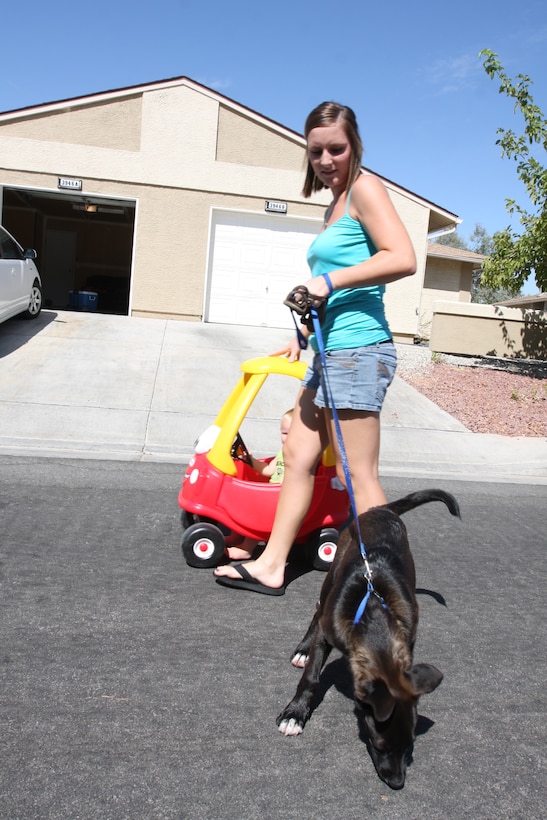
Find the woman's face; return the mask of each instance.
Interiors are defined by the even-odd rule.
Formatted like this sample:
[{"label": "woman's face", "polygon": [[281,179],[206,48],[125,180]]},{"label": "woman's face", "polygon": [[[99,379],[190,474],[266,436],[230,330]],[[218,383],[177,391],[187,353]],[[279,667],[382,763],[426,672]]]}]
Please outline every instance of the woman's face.
[{"label": "woman's face", "polygon": [[317,177],[329,188],[342,190],[346,188],[352,155],[351,147],[344,128],[342,124],[338,123],[332,125],[316,127],[310,131],[307,140],[307,146],[308,158]]}]

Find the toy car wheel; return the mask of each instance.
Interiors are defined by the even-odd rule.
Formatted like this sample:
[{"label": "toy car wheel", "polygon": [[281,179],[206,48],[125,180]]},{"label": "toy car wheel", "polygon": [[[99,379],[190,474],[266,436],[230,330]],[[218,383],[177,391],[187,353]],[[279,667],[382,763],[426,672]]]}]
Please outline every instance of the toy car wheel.
[{"label": "toy car wheel", "polygon": [[229,528],[212,518],[198,516],[185,510],[181,510],[181,524],[184,531],[192,525],[199,522],[208,523],[212,524],[218,528],[224,536],[228,536],[232,532]]},{"label": "toy car wheel", "polygon": [[335,528],[325,528],[312,534],[306,543],[305,547],[307,560],[311,563],[314,569],[321,571],[328,571],[334,559],[337,550],[338,532]]},{"label": "toy car wheel", "polygon": [[182,541],[182,551],[188,565],[197,568],[209,568],[217,566],[225,555],[225,544],[224,537],[219,528],[212,524],[201,522],[190,525],[184,533]]},{"label": "toy car wheel", "polygon": [[197,516],[195,516],[195,521],[204,523],[211,524],[215,527],[220,530],[221,534],[225,537],[231,534],[231,530],[230,529],[218,521],[212,518]]}]

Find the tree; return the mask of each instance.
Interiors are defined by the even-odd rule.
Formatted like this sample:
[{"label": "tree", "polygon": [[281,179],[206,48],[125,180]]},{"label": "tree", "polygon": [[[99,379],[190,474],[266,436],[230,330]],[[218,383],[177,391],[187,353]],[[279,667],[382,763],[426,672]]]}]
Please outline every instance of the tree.
[{"label": "tree", "polygon": [[480,277],[478,282],[472,284],[471,291],[471,302],[478,304],[497,304],[508,300],[514,297],[514,292],[501,288],[492,288],[482,284]]},{"label": "tree", "polygon": [[473,252],[488,256],[492,254],[494,247],[493,238],[489,235],[484,227],[476,222],[474,230],[469,239],[470,245]]},{"label": "tree", "polygon": [[470,250],[466,242],[457,232],[458,231],[454,231],[449,233],[441,235],[435,240],[438,244],[464,250]]},{"label": "tree", "polygon": [[[483,268],[473,271],[472,277],[471,294],[471,301],[476,303],[487,304],[492,304],[509,299],[514,294],[502,288],[492,288],[483,283],[483,275],[484,269]],[[475,252],[487,257],[491,255],[494,249],[494,243],[493,239],[482,225],[476,222],[474,230],[470,237],[471,249]]]},{"label": "tree", "polygon": [[524,119],[524,133],[517,136],[514,131],[501,128],[496,132],[499,136],[496,142],[502,149],[501,156],[517,161],[517,175],[525,186],[534,211],[529,212],[520,206],[512,199],[506,199],[506,209],[510,215],[518,214],[522,230],[520,234],[513,231],[510,226],[494,234],[492,252],[485,261],[481,285],[495,289],[502,288],[513,294],[518,293],[530,275],[534,275],[538,288],[542,291],[547,290],[547,169],[531,151],[531,147],[538,146],[541,158],[547,153],[547,122],[543,113],[534,103],[529,88],[532,82],[527,75],[517,74],[515,83],[506,75],[495,53],[486,49],[480,52],[479,57],[484,57],[484,69],[491,79],[497,77],[501,84],[498,93],[504,93],[515,100],[514,111],[520,111]]},{"label": "tree", "polygon": [[492,253],[493,247],[493,239],[487,232],[485,227],[477,222],[472,233],[467,241],[455,231],[440,236],[435,241],[440,244],[464,250],[472,251],[486,256]]}]

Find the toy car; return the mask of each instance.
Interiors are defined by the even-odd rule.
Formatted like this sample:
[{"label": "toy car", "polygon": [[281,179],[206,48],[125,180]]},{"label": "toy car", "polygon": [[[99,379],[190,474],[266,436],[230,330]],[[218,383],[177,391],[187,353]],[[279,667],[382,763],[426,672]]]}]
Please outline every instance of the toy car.
[{"label": "toy car", "polygon": [[[213,422],[198,438],[184,477],[178,499],[184,531],[182,542],[183,555],[190,566],[203,568],[216,566],[225,560],[225,536],[235,533],[259,541],[267,541],[272,528],[281,484],[271,483],[253,469],[249,462],[248,452],[239,431],[248,410],[269,374],[287,375],[302,380],[307,368],[304,362],[289,362],[286,358],[269,356],[248,360],[241,365],[242,375]],[[349,502],[347,492],[337,477],[332,449],[328,447],[324,452],[316,472],[313,496],[308,513],[295,541],[296,545],[303,545],[306,557],[316,569],[327,570],[334,559],[339,528],[348,518]]]}]

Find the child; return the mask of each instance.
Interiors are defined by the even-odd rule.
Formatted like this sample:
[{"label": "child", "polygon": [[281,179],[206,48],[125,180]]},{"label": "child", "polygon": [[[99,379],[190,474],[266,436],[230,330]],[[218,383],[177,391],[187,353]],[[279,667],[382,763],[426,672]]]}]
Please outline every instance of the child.
[{"label": "child", "polygon": [[[282,447],[274,458],[268,462],[260,461],[249,454],[250,461],[254,470],[263,476],[268,477],[270,483],[283,483],[284,468],[283,447],[291,424],[293,408],[284,413],[281,420],[280,429],[281,441]],[[245,538],[239,544],[229,545],[230,540],[236,536],[232,536],[227,539],[226,555],[231,560],[245,560],[251,558],[256,547],[259,542],[250,538]]]}]

